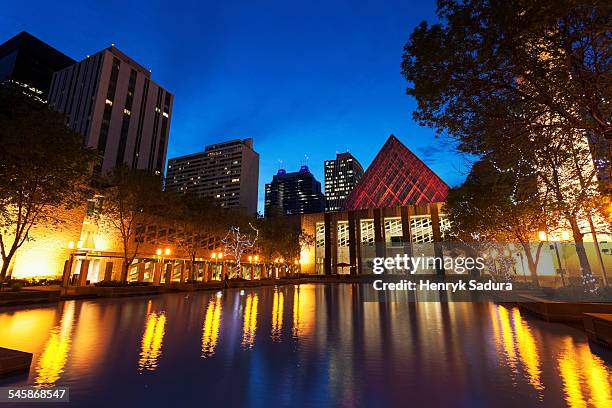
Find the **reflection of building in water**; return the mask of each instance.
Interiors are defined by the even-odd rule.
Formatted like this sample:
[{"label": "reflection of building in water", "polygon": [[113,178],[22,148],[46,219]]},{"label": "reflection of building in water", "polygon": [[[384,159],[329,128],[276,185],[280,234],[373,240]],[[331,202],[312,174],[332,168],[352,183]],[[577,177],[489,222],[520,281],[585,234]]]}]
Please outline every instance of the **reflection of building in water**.
[{"label": "reflection of building in water", "polygon": [[292,334],[294,338],[307,335],[314,329],[315,313],[315,288],[312,286],[297,285],[294,287],[293,304],[293,325]]},{"label": "reflection of building in water", "polygon": [[213,355],[218,341],[219,334],[221,313],[222,311],[221,298],[217,297],[213,297],[209,302],[206,312],[204,322],[202,340],[202,357],[206,358]]},{"label": "reflection of building in water", "polygon": [[258,298],[257,294],[249,294],[246,299],[244,314],[244,316],[242,346],[249,349],[253,347],[255,339],[257,322],[258,304]]},{"label": "reflection of building in water", "polygon": [[64,370],[70,348],[72,332],[74,322],[75,306],[75,301],[70,301],[65,304],[60,323],[51,330],[49,338],[39,359],[36,370],[37,374],[35,381],[37,387],[52,387],[60,377]]},{"label": "reflection of building in water", "polygon": [[140,357],[138,363],[139,371],[153,371],[157,369],[159,357],[161,355],[163,340],[165,332],[166,317],[164,313],[157,313],[153,312],[148,314],[145,328],[141,343],[141,348]]},{"label": "reflection of building in water", "polygon": [[611,374],[607,369],[604,363],[599,357],[592,355],[588,345],[584,343],[578,345],[573,342],[572,338],[568,336],[564,341],[564,348],[558,358],[559,371],[563,384],[563,388],[567,404],[570,408],[591,406],[597,408],[612,407]]},{"label": "reflection of building in water", "polygon": [[277,287],[276,287],[274,292],[272,314],[272,322],[271,337],[273,341],[280,341],[281,339],[283,322],[284,304],[284,296],[282,291]]}]

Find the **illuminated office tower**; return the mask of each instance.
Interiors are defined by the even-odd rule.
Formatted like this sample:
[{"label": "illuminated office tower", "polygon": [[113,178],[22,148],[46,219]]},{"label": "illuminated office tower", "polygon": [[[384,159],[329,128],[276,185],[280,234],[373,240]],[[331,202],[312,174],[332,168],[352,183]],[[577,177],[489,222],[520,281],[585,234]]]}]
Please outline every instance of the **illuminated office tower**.
[{"label": "illuminated office tower", "polygon": [[195,194],[200,197],[212,197],[218,205],[225,208],[244,208],[249,213],[254,215],[257,211],[259,164],[259,154],[253,150],[253,140],[249,138],[242,140],[238,139],[206,146],[204,152],[200,152],[170,159],[168,163],[165,186],[166,191],[170,191]]},{"label": "illuminated office tower", "polygon": [[364,175],[364,171],[361,165],[354,156],[347,152],[337,154],[335,160],[325,160],[325,211],[328,212],[341,210],[343,206],[345,199]]},{"label": "illuminated office tower", "polygon": [[97,149],[103,158],[101,163],[96,169],[96,173],[103,174],[117,166],[123,164],[133,168],[146,169],[156,174],[162,174],[165,163],[173,101],[173,95],[151,80],[151,72],[136,62],[112,45],[54,74],[49,95],[49,104],[51,108],[65,115],[67,126],[82,134],[85,145]]}]

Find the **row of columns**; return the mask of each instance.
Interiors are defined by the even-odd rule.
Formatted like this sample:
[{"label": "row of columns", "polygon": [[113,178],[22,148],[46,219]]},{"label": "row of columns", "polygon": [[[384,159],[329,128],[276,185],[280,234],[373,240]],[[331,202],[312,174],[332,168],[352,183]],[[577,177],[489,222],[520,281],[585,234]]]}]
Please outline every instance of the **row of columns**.
[{"label": "row of columns", "polygon": [[[373,219],[375,249],[376,257],[386,257],[386,242],[384,221],[386,217],[401,217],[402,237],[404,244],[404,251],[408,256],[412,256],[412,239],[410,217],[417,215],[431,215],[434,252],[435,257],[443,257],[443,252],[438,203],[421,206],[410,205],[385,209],[372,209],[330,213],[324,213],[325,239],[324,271],[327,275],[334,273],[338,258],[337,252],[338,244],[338,221],[348,221],[349,253],[350,273],[354,275],[363,273],[361,246],[361,219]],[[436,274],[444,275],[443,265],[440,269],[437,264]]]},{"label": "row of columns", "polygon": [[[155,262],[153,265],[153,285],[160,285],[163,274],[165,284],[173,283],[173,278],[174,266],[173,262]],[[252,264],[247,263],[250,267],[250,275],[252,281],[255,271],[255,265],[261,265],[261,270],[260,279],[268,279],[271,268],[273,272],[272,278],[287,276],[287,269],[291,266],[285,266],[269,265],[264,263]],[[234,266],[226,263],[221,263],[205,262],[203,274],[201,282],[207,282],[212,281],[213,265],[217,265],[221,268],[220,273],[221,281],[228,272],[228,269]],[[89,268],[91,259],[83,258],[80,263],[78,273],[79,276],[75,286],[86,286]],[[71,258],[65,262],[63,276],[63,285],[66,286],[70,284],[70,277],[75,256],[71,256]],[[178,283],[182,283],[187,282],[194,271],[191,271],[192,265],[189,263],[184,263]],[[108,260],[105,264],[104,280],[108,281],[112,280],[114,262]],[[141,262],[137,264],[137,282],[145,282],[145,263]]]}]

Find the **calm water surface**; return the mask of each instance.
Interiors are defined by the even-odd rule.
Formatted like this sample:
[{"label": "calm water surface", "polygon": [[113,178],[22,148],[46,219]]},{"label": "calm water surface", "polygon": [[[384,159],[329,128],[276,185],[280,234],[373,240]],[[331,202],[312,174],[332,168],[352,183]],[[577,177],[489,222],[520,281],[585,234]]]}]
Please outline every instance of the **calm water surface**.
[{"label": "calm water surface", "polygon": [[612,408],[612,359],[609,352],[589,345],[583,333],[567,326],[536,321],[514,309],[487,303],[385,302],[364,302],[365,293],[371,286],[345,284],[285,286],[215,292],[166,295],[146,298],[70,301],[46,307],[0,310],[0,345],[35,353],[30,374],[3,380],[0,385],[70,386],[71,402],[84,406],[267,406],[374,406],[481,407],[530,406]]}]

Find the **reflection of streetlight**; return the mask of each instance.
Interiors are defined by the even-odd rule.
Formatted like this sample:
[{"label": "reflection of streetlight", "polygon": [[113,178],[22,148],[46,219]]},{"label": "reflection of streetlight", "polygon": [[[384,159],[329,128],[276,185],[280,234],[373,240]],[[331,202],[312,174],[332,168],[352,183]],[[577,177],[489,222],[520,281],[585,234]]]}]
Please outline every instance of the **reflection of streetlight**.
[{"label": "reflection of streetlight", "polygon": [[168,256],[172,253],[171,252],[170,248],[166,248],[165,251],[165,255]]}]

